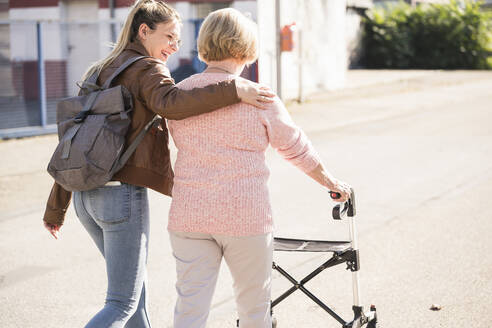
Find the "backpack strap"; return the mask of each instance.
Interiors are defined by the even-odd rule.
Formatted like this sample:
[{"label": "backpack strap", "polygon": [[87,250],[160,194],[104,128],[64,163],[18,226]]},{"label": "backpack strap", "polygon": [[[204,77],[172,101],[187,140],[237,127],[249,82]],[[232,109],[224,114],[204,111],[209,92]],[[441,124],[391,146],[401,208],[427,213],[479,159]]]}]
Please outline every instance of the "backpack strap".
[{"label": "backpack strap", "polygon": [[[133,57],[128,59],[107,79],[102,87],[98,90],[90,93],[88,98],[83,108],[74,119],[75,123],[82,123],[89,114],[90,110],[91,110],[94,103],[101,91],[107,89],[115,78],[129,66],[135,62],[139,60],[149,56],[139,56]],[[97,80],[99,74],[95,73],[89,77],[89,78],[86,82],[89,84],[94,84]]]},{"label": "backpack strap", "polygon": [[74,121],[74,122],[78,124],[83,122],[89,114],[95,101],[97,97],[101,92],[101,90],[93,92],[91,92],[88,97],[86,102],[84,105],[83,109],[75,116]]},{"label": "backpack strap", "polygon": [[97,81],[100,72],[97,69],[92,75],[87,78],[84,82],[89,84],[92,85],[97,85]]},{"label": "backpack strap", "polygon": [[143,58],[150,57],[148,56],[136,56],[138,57],[133,57],[128,59],[106,80],[102,87],[102,89],[108,89],[114,79],[123,71],[129,66],[135,62]]},{"label": "backpack strap", "polygon": [[[96,91],[101,89],[101,87],[95,83],[89,82],[89,79],[88,79],[84,81],[80,81],[76,82],[76,84],[80,89],[78,96],[86,95],[91,92]],[[96,74],[98,73],[93,73]]]},{"label": "backpack strap", "polygon": [[152,128],[157,127],[161,123],[162,119],[159,115],[155,115],[152,120],[148,122],[145,126],[139,133],[132,143],[128,147],[115,164],[111,171],[111,176],[120,170],[125,164],[136,149],[139,144],[143,139],[146,133]]},{"label": "backpack strap", "polygon": [[61,159],[68,159],[69,157],[72,141],[72,140],[77,133],[81,126],[81,124],[76,124],[69,128],[63,136],[62,140],[60,140],[60,143],[63,143],[63,148],[62,152]]}]

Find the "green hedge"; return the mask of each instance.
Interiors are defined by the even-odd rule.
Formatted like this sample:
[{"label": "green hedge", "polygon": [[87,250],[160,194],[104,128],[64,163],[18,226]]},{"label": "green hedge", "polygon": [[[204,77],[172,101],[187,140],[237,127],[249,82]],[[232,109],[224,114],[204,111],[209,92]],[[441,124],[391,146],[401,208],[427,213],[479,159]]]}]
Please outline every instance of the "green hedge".
[{"label": "green hedge", "polygon": [[404,3],[399,4],[385,9],[371,9],[364,19],[363,50],[362,62],[365,67],[372,68],[386,68],[447,69],[492,69],[491,53],[492,47],[492,15],[480,10],[480,3],[470,2],[460,3],[453,1],[448,4],[421,5],[414,8]]}]

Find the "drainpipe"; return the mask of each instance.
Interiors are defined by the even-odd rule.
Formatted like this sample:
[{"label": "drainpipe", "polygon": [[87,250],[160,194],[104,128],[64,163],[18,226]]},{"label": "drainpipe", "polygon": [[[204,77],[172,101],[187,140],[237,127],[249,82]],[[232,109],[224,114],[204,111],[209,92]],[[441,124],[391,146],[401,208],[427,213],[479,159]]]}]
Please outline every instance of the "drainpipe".
[{"label": "drainpipe", "polygon": [[110,24],[111,41],[114,43],[116,43],[116,29],[114,21],[113,21],[115,17],[115,0],[109,0],[109,10],[111,23]]},{"label": "drainpipe", "polygon": [[275,0],[275,18],[276,26],[275,24],[276,38],[276,91],[279,98],[282,99],[282,80],[281,45],[281,37],[280,33],[281,29],[280,14],[280,0]]},{"label": "drainpipe", "polygon": [[303,81],[303,43],[302,26],[298,26],[298,58],[299,62],[298,69],[298,78],[299,82],[298,89],[299,94],[298,95],[298,100],[299,104],[304,102]]},{"label": "drainpipe", "polygon": [[40,102],[40,121],[42,127],[45,128],[47,125],[47,105],[46,100],[45,69],[43,49],[42,44],[43,44],[42,37],[42,24],[39,20],[36,24],[37,36],[38,73],[39,96]]}]

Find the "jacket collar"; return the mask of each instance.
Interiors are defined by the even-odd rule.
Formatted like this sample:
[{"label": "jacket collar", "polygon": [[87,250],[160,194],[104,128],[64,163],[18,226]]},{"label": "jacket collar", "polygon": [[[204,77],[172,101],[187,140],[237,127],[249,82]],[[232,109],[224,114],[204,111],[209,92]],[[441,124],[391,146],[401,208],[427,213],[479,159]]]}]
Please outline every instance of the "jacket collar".
[{"label": "jacket collar", "polygon": [[126,50],[131,50],[136,52],[141,55],[146,56],[150,56],[146,49],[145,48],[140,41],[136,40],[137,41],[131,42],[129,43],[125,49]]}]

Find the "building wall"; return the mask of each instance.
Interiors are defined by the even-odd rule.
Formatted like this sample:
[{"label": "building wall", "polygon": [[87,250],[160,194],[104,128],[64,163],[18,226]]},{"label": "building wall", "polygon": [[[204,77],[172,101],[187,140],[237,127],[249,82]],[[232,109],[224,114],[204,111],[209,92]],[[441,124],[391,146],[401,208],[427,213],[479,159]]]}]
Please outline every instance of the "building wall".
[{"label": "building wall", "polygon": [[[254,19],[256,15],[256,0],[222,1],[175,1],[171,0],[166,2],[174,7],[180,14],[182,19],[181,38],[183,41],[182,45],[178,52],[171,57],[167,63],[170,70],[172,71],[179,67],[181,64],[190,62],[195,55],[196,45],[195,25],[194,22],[197,19],[203,19],[207,12],[207,4],[211,3],[211,10],[216,7],[222,7],[225,3],[243,12],[251,12]],[[115,19],[122,22],[124,21],[129,11],[128,5],[133,2],[121,0],[116,2],[115,15]],[[109,9],[107,5],[107,1],[100,0],[98,16],[99,20],[104,21],[109,19]],[[110,28],[101,24],[100,39],[110,39]],[[100,44],[100,56],[104,57],[109,51],[107,44]]]},{"label": "building wall", "polygon": [[72,95],[77,94],[79,88],[73,81],[80,81],[88,63],[97,61],[100,57],[101,53],[100,47],[96,46],[88,46],[96,40],[100,40],[98,35],[100,32],[97,23],[99,7],[97,1],[89,0],[80,0],[76,1],[60,1],[63,36],[62,43],[66,53],[65,57],[67,65],[67,94]]},{"label": "building wall", "polygon": [[[10,64],[10,28],[9,24],[0,24],[0,96],[8,97],[15,95],[15,91],[13,87],[12,78],[12,68]],[[8,20],[9,16],[9,7],[8,0],[0,0],[0,20]]]},{"label": "building wall", "polygon": [[171,3],[174,7],[180,14],[182,18],[182,26],[181,33],[182,45],[177,53],[170,57],[167,64],[171,71],[173,71],[178,68],[182,64],[191,63],[192,57],[194,55],[193,51],[196,47],[195,46],[195,28],[193,22],[191,21],[195,16],[195,9],[192,3],[181,1],[183,2],[179,2]]},{"label": "building wall", "polygon": [[[34,7],[32,1],[10,0],[8,18],[18,22],[12,23],[16,27],[10,29],[10,54],[18,91],[28,99],[38,99],[37,64],[37,37],[35,21],[41,20],[46,77],[47,98],[55,98],[75,94],[79,91],[75,81],[80,81],[83,74],[89,65],[108,54],[111,49],[109,42],[110,38],[109,9],[107,9],[107,1],[87,0],[37,0]],[[128,13],[130,1],[116,1],[116,19],[123,21]],[[116,32],[120,30],[121,24],[116,24]]]},{"label": "building wall", "polygon": [[356,68],[360,67],[360,59],[363,53],[362,42],[363,27],[362,18],[369,9],[373,7],[373,3],[372,0],[347,0],[346,22],[345,27],[345,37],[347,45],[347,50],[348,64],[349,68]]},{"label": "building wall", "polygon": [[[347,61],[347,54],[344,29],[345,23],[346,0],[280,0],[280,26],[296,23],[295,43],[293,51],[281,53],[281,93],[283,99],[297,99],[301,96],[322,90],[336,89],[344,84]],[[274,88],[277,84],[276,78],[277,70],[275,12],[275,2],[271,0],[258,0],[258,19],[260,34],[259,82],[274,86]]]},{"label": "building wall", "polygon": [[[281,57],[282,94],[284,99],[293,99],[298,97],[301,90],[305,95],[320,90],[337,88],[343,85],[347,63],[346,30],[340,27],[346,25],[346,0],[279,0],[281,9],[281,26],[294,22],[301,33],[295,33],[296,44],[292,52],[282,52]],[[58,62],[62,68],[48,72],[47,79],[62,81],[68,94],[73,94],[78,90],[73,82],[80,79],[88,64],[106,56],[111,49],[106,40],[111,40],[110,13],[107,0],[44,0],[36,1],[36,7],[31,7],[32,1],[22,0],[10,0],[9,18],[14,20],[21,19],[62,21],[68,23],[43,23],[45,45],[50,45],[44,47],[46,62],[52,64]],[[275,8],[275,0],[256,0],[212,1],[168,1],[183,16],[182,34],[183,44],[179,52],[170,58],[168,65],[172,72],[182,64],[191,62],[196,54],[196,37],[195,22],[206,14],[204,8],[222,7],[228,5],[250,15],[258,23],[260,52],[258,67],[259,81],[275,88],[277,75]],[[37,58],[37,53],[35,48],[36,32],[32,24],[10,30],[11,46],[11,60],[15,63],[27,63],[32,69],[32,64]],[[131,0],[116,0],[115,16],[117,33],[121,28],[122,24],[128,13]],[[28,37],[16,38],[17,32]],[[49,90],[50,95],[58,94]],[[65,74],[64,78],[58,74]]]},{"label": "building wall", "polygon": [[259,31],[259,51],[258,68],[259,82],[260,82],[273,87],[275,91],[276,81],[276,37],[275,14],[275,3],[271,0],[258,0],[257,3],[258,8],[257,11],[257,22]]},{"label": "building wall", "polygon": [[258,14],[257,1],[255,0],[249,0],[245,1],[238,1],[232,2],[231,7],[238,10],[243,13],[250,17],[253,21],[257,22]]},{"label": "building wall", "polygon": [[[16,61],[21,60],[34,60],[37,58],[36,41],[37,40],[36,27],[31,22],[21,23],[16,23],[16,28],[11,30],[11,44],[12,60]],[[58,21],[61,17],[60,7],[51,7],[11,8],[9,11],[9,20],[29,20],[34,21],[38,19]],[[63,53],[61,45],[61,31],[57,24],[52,24],[48,23],[43,26],[45,28],[44,39],[49,46],[44,48],[46,59],[53,60],[59,60],[63,58]]]},{"label": "building wall", "polygon": [[26,99],[33,100],[39,98],[37,52],[37,33],[36,24],[33,22],[41,17],[46,20],[54,20],[45,22],[41,25],[43,38],[42,42],[45,62],[46,80],[46,91],[47,97],[52,98],[64,96],[66,92],[66,48],[63,44],[64,34],[63,30],[57,21],[61,19],[61,9],[56,0],[56,5],[52,7],[55,1],[39,1],[40,7],[28,7],[26,1],[12,1],[10,4],[9,15],[9,19],[21,21],[12,24],[10,30],[10,58],[12,66],[12,71],[16,92],[23,95]]},{"label": "building wall", "polygon": [[197,29],[200,23],[206,16],[210,12],[221,8],[232,7],[242,12],[250,17],[254,20],[256,20],[257,9],[255,0],[242,0],[238,1],[175,1],[169,2],[180,14],[182,18],[182,29],[181,33],[182,45],[178,52],[173,55],[166,63],[172,72],[182,65],[192,65],[194,69],[202,70],[206,65],[198,63],[196,49],[196,45]]},{"label": "building wall", "polygon": [[9,0],[0,0],[0,19],[3,20],[8,19],[8,18]]}]

